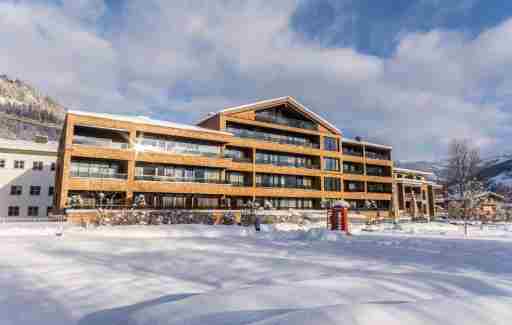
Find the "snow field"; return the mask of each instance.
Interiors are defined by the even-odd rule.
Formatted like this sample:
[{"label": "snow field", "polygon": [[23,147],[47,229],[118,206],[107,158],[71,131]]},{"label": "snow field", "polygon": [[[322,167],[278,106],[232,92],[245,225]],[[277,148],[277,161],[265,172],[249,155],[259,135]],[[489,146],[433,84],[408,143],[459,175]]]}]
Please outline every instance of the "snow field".
[{"label": "snow field", "polygon": [[92,325],[191,324],[300,324],[508,324],[512,316],[512,260],[510,256],[512,231],[507,226],[483,229],[472,227],[472,239],[463,239],[460,226],[433,223],[402,225],[402,229],[394,229],[392,224],[374,227],[371,232],[363,231],[361,226],[353,227],[354,236],[331,232],[309,225],[302,227],[284,224],[264,227],[263,232],[257,233],[251,228],[232,226],[175,225],[169,226],[126,226],[85,229],[67,226],[62,237],[55,236],[55,224],[0,224],[0,324],[88,324]]}]

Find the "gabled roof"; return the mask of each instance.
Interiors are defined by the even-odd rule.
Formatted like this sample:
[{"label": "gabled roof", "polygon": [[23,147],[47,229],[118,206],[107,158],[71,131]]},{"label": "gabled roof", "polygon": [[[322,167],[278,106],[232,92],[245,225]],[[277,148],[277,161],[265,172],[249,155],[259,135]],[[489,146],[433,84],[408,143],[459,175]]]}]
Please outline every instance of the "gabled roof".
[{"label": "gabled roof", "polygon": [[289,104],[303,114],[337,134],[341,135],[342,133],[339,129],[325,119],[320,116],[306,107],[291,96],[285,96],[256,102],[228,108],[223,109],[215,113],[211,113],[199,121],[198,124],[218,114],[228,113],[232,113],[268,108],[276,105],[285,104]]},{"label": "gabled roof", "polygon": [[85,116],[95,117],[134,123],[152,125],[192,131],[205,132],[215,134],[229,135],[232,136],[233,134],[228,132],[222,131],[214,130],[193,125],[182,124],[173,122],[165,121],[154,119],[144,116],[133,116],[104,113],[84,112],[86,111],[71,110],[67,112],[70,114]]}]

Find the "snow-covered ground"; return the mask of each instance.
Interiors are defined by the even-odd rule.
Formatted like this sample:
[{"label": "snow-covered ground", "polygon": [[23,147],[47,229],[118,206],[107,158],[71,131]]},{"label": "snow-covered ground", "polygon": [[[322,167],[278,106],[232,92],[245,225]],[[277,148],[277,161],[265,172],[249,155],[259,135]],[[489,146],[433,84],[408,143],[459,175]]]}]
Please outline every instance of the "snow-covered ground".
[{"label": "snow-covered ground", "polygon": [[388,225],[366,228],[355,226],[351,237],[310,226],[304,227],[289,225],[265,226],[263,232],[257,234],[250,228],[231,226],[176,225],[170,226],[126,226],[85,229],[66,226],[62,236],[56,236],[56,224],[14,224],[0,224],[0,324],[70,324],[95,325],[186,324],[190,325],[273,324],[509,324],[512,317],[512,225],[470,227],[471,239],[464,239],[462,226],[438,223],[402,225],[401,229]]}]

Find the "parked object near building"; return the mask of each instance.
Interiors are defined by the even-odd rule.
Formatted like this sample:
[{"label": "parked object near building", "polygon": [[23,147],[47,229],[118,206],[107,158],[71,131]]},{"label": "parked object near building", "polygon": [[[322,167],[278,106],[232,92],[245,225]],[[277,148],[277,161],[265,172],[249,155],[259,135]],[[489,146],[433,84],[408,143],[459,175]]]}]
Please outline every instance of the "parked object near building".
[{"label": "parked object near building", "polygon": [[[209,115],[195,126],[155,120],[143,117],[134,117],[73,111],[67,113],[59,150],[59,163],[56,204],[61,209],[68,208],[68,214],[93,215],[95,209],[121,209],[134,206],[134,202],[144,202],[144,209],[224,209],[239,210],[249,202],[257,202],[261,207],[271,206],[275,209],[321,209],[321,203],[346,199],[362,217],[379,215],[388,216],[391,208],[392,172],[391,147],[343,138],[340,130],[289,96],[226,109]],[[70,201],[75,195],[81,198],[80,206],[70,206]],[[366,206],[367,201],[375,202],[371,207]]]},{"label": "parked object near building", "polygon": [[423,171],[401,168],[394,168],[393,212],[397,219],[405,218],[420,221],[429,221],[440,212],[441,207],[436,204],[436,198],[442,190],[442,186],[433,182],[428,180],[432,173]]},{"label": "parked object near building", "polygon": [[0,217],[5,221],[12,221],[46,219],[51,211],[53,203],[55,173],[58,147],[57,143],[48,143],[44,138],[38,138],[36,142],[17,140],[0,139]]}]

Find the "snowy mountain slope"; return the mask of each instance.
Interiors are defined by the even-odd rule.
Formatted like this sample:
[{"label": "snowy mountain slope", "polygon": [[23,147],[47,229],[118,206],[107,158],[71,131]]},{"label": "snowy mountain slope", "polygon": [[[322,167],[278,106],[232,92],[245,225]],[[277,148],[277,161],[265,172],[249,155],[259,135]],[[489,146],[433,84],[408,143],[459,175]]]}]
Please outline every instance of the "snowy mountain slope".
[{"label": "snowy mountain slope", "polygon": [[[503,186],[512,187],[512,154],[500,154],[500,155],[489,157],[483,159],[480,167],[481,169],[479,175],[484,182],[486,182],[490,189],[494,190],[498,187]],[[394,166],[405,168],[427,171],[434,173],[433,180],[442,181],[443,177],[443,172],[447,163],[440,161],[396,161]]]},{"label": "snowy mountain slope", "polygon": [[65,114],[65,108],[49,97],[43,95],[33,87],[26,83],[20,80],[10,78],[5,75],[0,75],[0,138],[33,140],[36,135],[42,135],[47,136],[51,140],[56,140],[59,136]]}]

